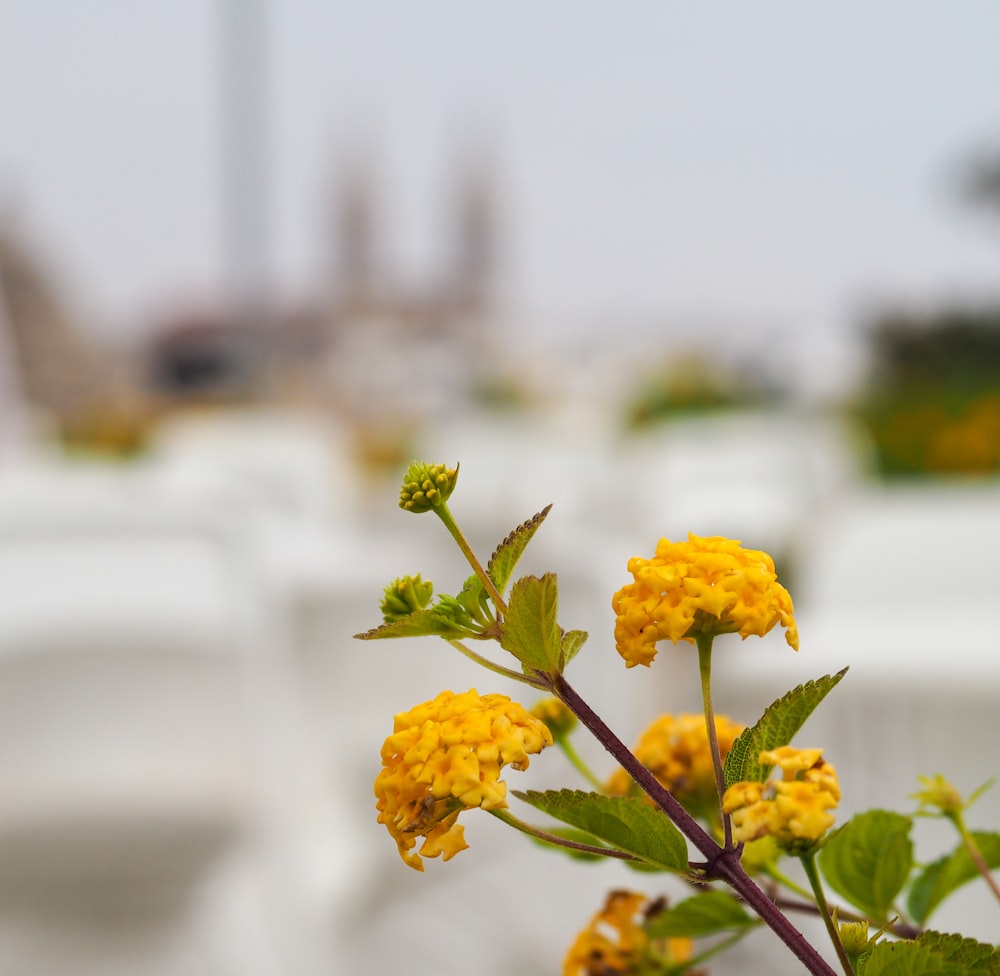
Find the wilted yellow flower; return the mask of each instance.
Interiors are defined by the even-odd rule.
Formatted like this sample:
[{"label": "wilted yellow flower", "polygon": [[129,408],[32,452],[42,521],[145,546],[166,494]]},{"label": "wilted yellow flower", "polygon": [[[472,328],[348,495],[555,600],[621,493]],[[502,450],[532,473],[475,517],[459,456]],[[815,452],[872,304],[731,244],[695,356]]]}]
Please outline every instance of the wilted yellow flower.
[{"label": "wilted yellow flower", "polygon": [[778,623],[786,629],[786,642],[798,650],[798,636],[790,594],[777,580],[772,558],[765,552],[741,548],[739,542],[720,537],[705,538],[690,534],[687,542],[677,543],[661,538],[653,559],[631,558],[627,566],[635,581],[619,590],[611,601],[616,614],[615,636],[617,649],[630,668],[638,664],[649,665],[655,656],[657,642],[664,640],[693,642],[696,633],[711,635],[735,632],[745,638],[750,635],[763,636]]},{"label": "wilted yellow flower", "polygon": [[685,938],[649,940],[642,923],[657,906],[643,895],[623,890],[609,892],[604,908],[594,916],[588,925],[577,937],[564,960],[562,976],[627,976],[638,973],[666,972],[671,965],[688,961],[693,951],[692,940]]},{"label": "wilted yellow flower", "polygon": [[[695,816],[718,815],[718,804],[715,775],[704,714],[684,714],[677,716],[665,714],[655,720],[642,734],[633,750],[635,755],[672,794]],[[721,755],[723,761],[744,727],[719,714],[715,720]],[[618,768],[608,780],[605,791],[613,795],[624,795],[632,791],[634,781],[624,769]]]},{"label": "wilted yellow flower", "polygon": [[762,765],[774,765],[782,770],[782,779],[765,784],[754,782],[739,782],[727,789],[723,798],[723,811],[732,815],[733,835],[736,842],[749,842],[765,836],[772,836],[782,847],[793,848],[812,845],[834,824],[835,817],[827,811],[837,806],[840,798],[839,782],[833,765],[824,761],[820,749],[800,749],[784,746],[774,750],[761,751],[758,760]]},{"label": "wilted yellow flower", "polygon": [[[489,810],[506,807],[506,784],[498,777],[505,764],[521,771],[529,766],[529,754],[538,753],[553,740],[547,727],[518,704],[501,694],[480,695],[473,689],[461,695],[446,690],[435,698],[395,717],[393,734],[386,739],[381,754],[383,767],[374,784],[379,818],[396,841],[402,859],[417,870],[424,870],[420,855],[447,860],[466,847],[463,828],[457,822],[460,811],[477,807]],[[413,851],[418,835],[426,838],[418,854]]]}]

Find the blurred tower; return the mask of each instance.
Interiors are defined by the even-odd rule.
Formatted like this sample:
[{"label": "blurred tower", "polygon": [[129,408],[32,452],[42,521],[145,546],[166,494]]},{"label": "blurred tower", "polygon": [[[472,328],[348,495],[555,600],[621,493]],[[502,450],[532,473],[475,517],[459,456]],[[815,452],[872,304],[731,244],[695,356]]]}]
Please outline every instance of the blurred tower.
[{"label": "blurred tower", "polygon": [[481,316],[489,307],[493,294],[496,258],[496,206],[494,182],[490,168],[480,159],[465,160],[458,174],[455,191],[457,211],[454,232],[453,283],[455,302],[464,315]]},{"label": "blurred tower", "polygon": [[376,193],[371,165],[363,154],[357,154],[345,167],[336,189],[335,210],[333,217],[337,272],[340,300],[350,314],[370,307],[376,296],[378,274],[376,248]]}]

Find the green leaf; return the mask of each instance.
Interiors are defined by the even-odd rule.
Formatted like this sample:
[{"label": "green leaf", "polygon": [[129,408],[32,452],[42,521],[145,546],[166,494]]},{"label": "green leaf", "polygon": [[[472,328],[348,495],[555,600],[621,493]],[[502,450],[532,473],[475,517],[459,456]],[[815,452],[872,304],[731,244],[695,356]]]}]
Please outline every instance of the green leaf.
[{"label": "green leaf", "polygon": [[871,810],[856,816],[830,837],[819,856],[820,869],[830,886],[848,901],[874,920],[885,922],[893,902],[906,882],[912,866],[912,845],[909,835],[913,820],[900,814],[882,810]]},{"label": "green leaf", "polygon": [[497,589],[502,595],[517,563],[535,532],[552,508],[551,504],[513,530],[497,547],[491,556],[487,565],[487,573]]},{"label": "green leaf", "polygon": [[502,647],[516,657],[526,669],[533,669],[545,673],[558,672],[561,650],[562,634],[557,622],[558,595],[557,576],[549,572],[540,578],[532,576],[523,577],[513,584],[500,642]]},{"label": "green leaf", "polygon": [[598,794],[564,789],[557,791],[539,791],[516,792],[517,797],[552,817],[588,833],[613,847],[631,854],[660,869],[686,872],[688,868],[687,844],[680,832],[664,813],[643,800],[627,797],[611,797]]},{"label": "green leaf", "polygon": [[695,895],[650,918],[645,927],[651,938],[686,937],[698,937],[734,929],[744,929],[758,924],[757,920],[746,911],[738,900],[726,892],[713,890]]},{"label": "green leaf", "polygon": [[560,673],[564,670],[566,666],[576,655],[588,637],[588,632],[580,630],[571,630],[563,633],[561,640],[559,664],[559,669]]},{"label": "green leaf", "polygon": [[915,941],[945,960],[962,966],[962,971],[973,976],[1000,976],[1000,949],[957,934],[947,934],[929,930],[919,934]]},{"label": "green leaf", "polygon": [[368,631],[354,635],[356,639],[368,640],[426,636],[439,636],[449,639],[454,639],[471,636],[467,629],[456,624],[454,620],[442,615],[439,608],[429,608],[414,612],[391,622],[383,624]]},{"label": "green leaf", "polygon": [[742,781],[765,782],[772,767],[760,765],[757,759],[760,752],[788,744],[823,698],[840,682],[849,669],[845,668],[836,674],[802,684],[768,706],[760,720],[737,738],[727,756],[724,769],[726,787]]},{"label": "green leaf", "polygon": [[[980,876],[964,844],[960,844],[955,850],[923,868],[913,882],[908,897],[907,908],[914,921],[922,925],[942,901],[959,887]],[[988,866],[992,869],[1000,867],[1000,834],[980,831],[971,831],[972,836]]]},{"label": "green leaf", "polygon": [[488,623],[491,616],[488,603],[488,598],[484,584],[477,575],[473,574],[465,582],[462,589],[456,599],[463,609],[475,620],[484,625]]},{"label": "green leaf", "polygon": [[903,941],[899,942],[879,942],[867,957],[861,973],[865,976],[968,976],[967,972],[961,964],[950,961],[938,954],[930,948],[914,941]]}]

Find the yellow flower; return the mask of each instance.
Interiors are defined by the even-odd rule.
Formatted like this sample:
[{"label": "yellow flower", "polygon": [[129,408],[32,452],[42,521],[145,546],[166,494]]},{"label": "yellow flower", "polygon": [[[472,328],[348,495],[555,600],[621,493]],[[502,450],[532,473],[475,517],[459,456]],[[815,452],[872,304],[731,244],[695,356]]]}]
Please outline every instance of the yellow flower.
[{"label": "yellow flower", "polygon": [[[433,700],[395,717],[393,734],[386,739],[381,754],[383,767],[374,784],[379,818],[396,841],[402,859],[414,869],[424,870],[420,855],[448,860],[466,847],[463,829],[457,822],[461,810],[481,807],[488,810],[506,807],[506,784],[498,777],[505,764],[521,771],[529,766],[529,754],[536,754],[553,741],[546,725],[504,695],[495,694],[479,696],[474,689],[460,695],[445,690]],[[425,838],[419,854],[413,851],[418,835]]]},{"label": "yellow flower", "polygon": [[833,765],[824,761],[820,749],[796,749],[783,745],[780,749],[761,751],[758,761],[763,765],[774,765],[782,771],[782,779],[766,784],[755,782],[739,782],[727,789],[723,798],[723,811],[732,815],[733,835],[736,842],[748,842],[767,836],[773,837],[782,847],[793,850],[810,846],[822,837],[835,821],[835,817],[827,811],[836,807],[840,798],[839,782]]},{"label": "yellow flower", "polygon": [[[714,770],[704,716],[700,714],[684,714],[677,716],[666,714],[657,719],[643,732],[632,752],[672,794],[695,816],[717,815],[718,803]],[[719,714],[716,718],[716,729],[723,761],[744,727]],[[613,795],[623,795],[632,792],[633,781],[624,769],[618,768],[608,781],[605,791]]]},{"label": "yellow flower", "polygon": [[797,651],[798,635],[790,594],[777,580],[773,561],[767,553],[742,548],[739,542],[720,537],[705,538],[690,534],[687,543],[676,543],[661,538],[653,559],[632,558],[627,566],[635,581],[616,592],[612,602],[616,615],[615,635],[617,649],[629,668],[638,664],[649,665],[656,654],[656,644],[662,640],[693,642],[696,633],[711,635],[736,632],[742,637],[766,635],[777,623],[786,629],[786,642]]},{"label": "yellow flower", "polygon": [[640,972],[646,973],[667,972],[672,966],[690,960],[693,949],[692,940],[685,938],[650,940],[643,927],[643,921],[663,903],[651,902],[643,895],[623,890],[609,892],[604,908],[594,916],[588,925],[577,937],[564,960],[562,976],[625,976]]}]

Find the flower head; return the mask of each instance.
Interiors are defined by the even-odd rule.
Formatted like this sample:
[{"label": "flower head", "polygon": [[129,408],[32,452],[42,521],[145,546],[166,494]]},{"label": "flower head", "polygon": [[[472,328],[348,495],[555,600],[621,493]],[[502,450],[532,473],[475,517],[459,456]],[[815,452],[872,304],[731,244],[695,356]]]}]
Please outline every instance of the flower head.
[{"label": "flower head", "polygon": [[836,807],[840,798],[840,790],[836,772],[832,764],[825,762],[819,749],[800,749],[784,746],[777,749],[761,751],[758,761],[763,765],[772,765],[781,769],[782,779],[767,784],[756,782],[738,782],[727,789],[723,798],[723,811],[732,815],[733,835],[736,842],[749,842],[765,836],[773,837],[782,847],[791,850],[800,850],[813,846],[834,823],[835,817],[827,811]]},{"label": "flower head", "polygon": [[[521,771],[529,766],[529,754],[536,754],[553,741],[547,726],[519,705],[500,693],[481,696],[472,690],[460,695],[446,690],[430,701],[395,717],[393,734],[386,739],[381,752],[383,768],[374,782],[379,818],[396,841],[402,859],[417,870],[423,870],[421,855],[448,859],[467,847],[462,826],[457,823],[460,811],[477,807],[489,810],[506,807],[506,784],[498,777],[505,764]],[[419,853],[413,851],[418,835],[425,838]]]},{"label": "flower head", "polygon": [[672,972],[676,964],[689,961],[693,949],[691,939],[684,938],[650,940],[643,926],[644,922],[663,902],[651,902],[643,895],[623,890],[610,891],[604,906],[577,937],[564,960],[562,976],[629,976],[636,973]]},{"label": "flower head", "polygon": [[[665,714],[655,720],[642,734],[633,750],[635,755],[672,794],[695,816],[707,816],[718,811],[716,783],[705,718],[703,714],[684,714],[677,716]],[[721,755],[723,760],[744,727],[719,714],[715,720]],[[610,778],[605,790],[612,795],[623,795],[632,791],[632,779],[624,769],[619,768]]]},{"label": "flower head", "polygon": [[677,543],[661,538],[653,559],[632,558],[627,566],[635,581],[616,592],[612,602],[616,615],[615,637],[617,649],[630,668],[640,663],[648,666],[656,655],[656,644],[662,640],[693,642],[696,634],[712,635],[735,632],[743,636],[764,636],[778,623],[786,629],[786,642],[798,650],[798,636],[790,594],[777,580],[773,561],[767,553],[742,548],[739,542],[720,537],[705,538],[690,534],[687,542]]},{"label": "flower head", "polygon": [[424,512],[444,505],[456,486],[458,474],[458,466],[449,469],[443,464],[430,464],[413,460],[404,476],[400,491],[400,508],[417,513]]},{"label": "flower head", "polygon": [[384,622],[389,623],[427,607],[433,594],[433,582],[423,581],[419,573],[415,576],[405,576],[395,580],[385,588],[381,609]]}]

